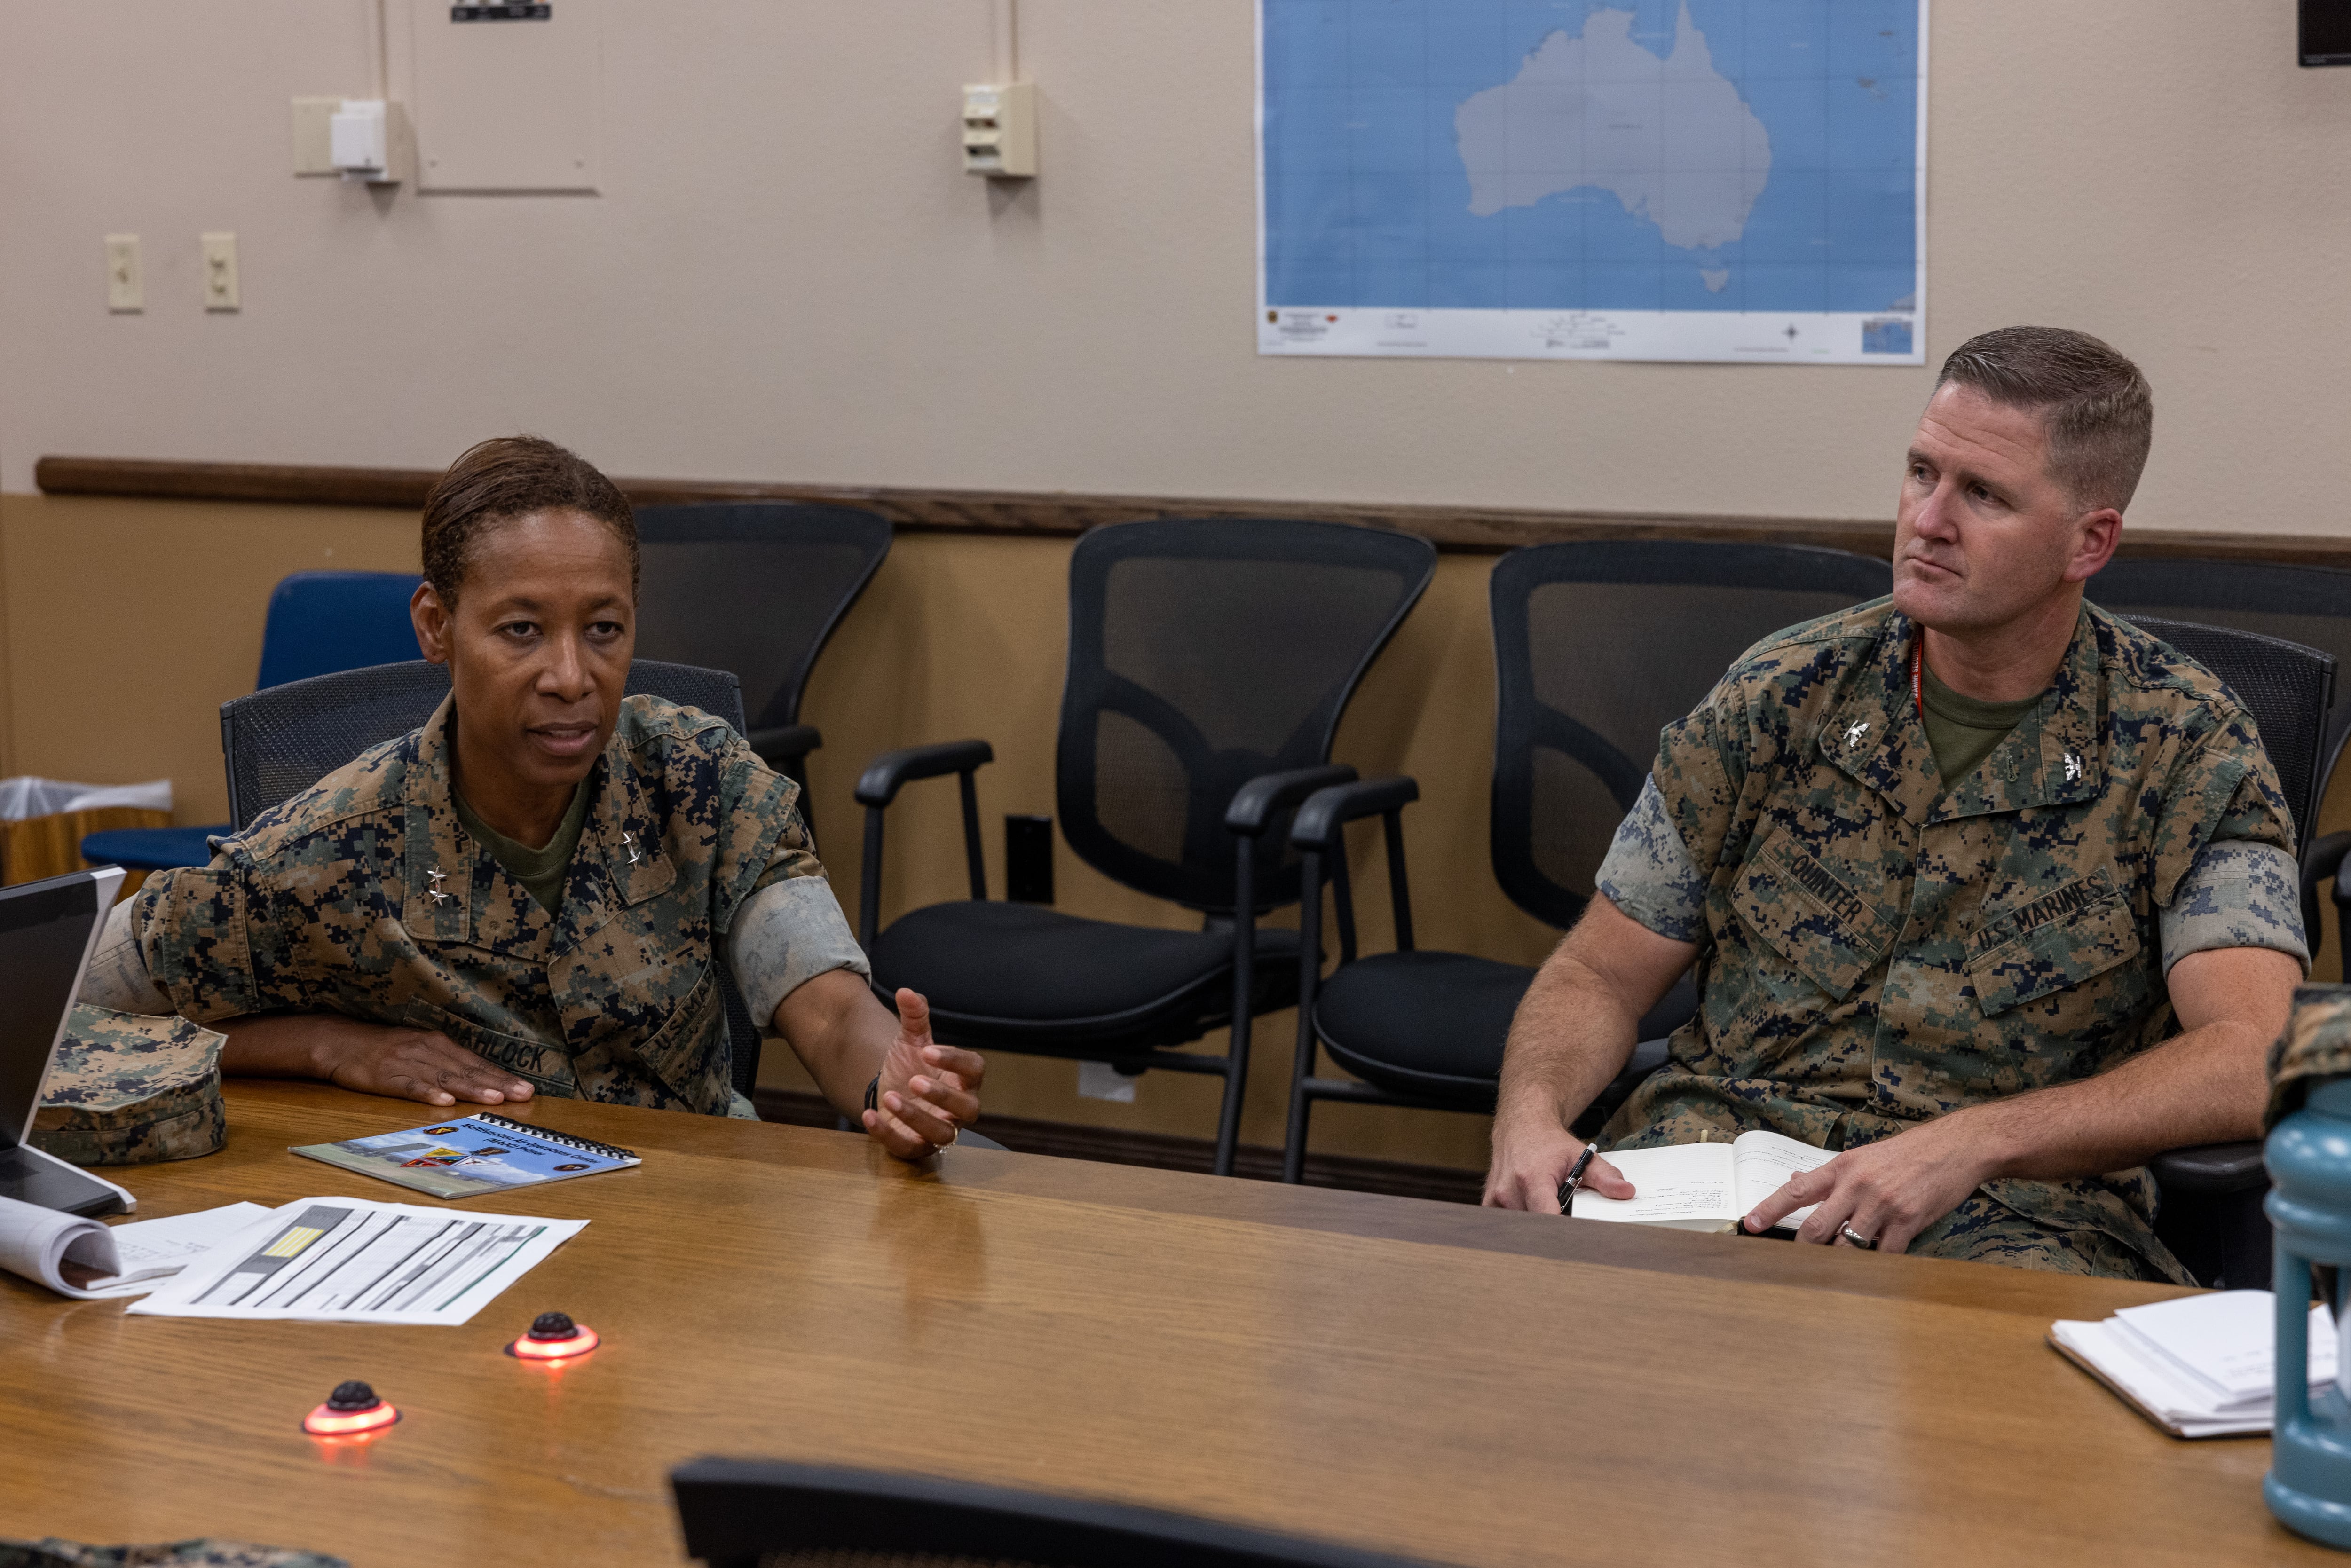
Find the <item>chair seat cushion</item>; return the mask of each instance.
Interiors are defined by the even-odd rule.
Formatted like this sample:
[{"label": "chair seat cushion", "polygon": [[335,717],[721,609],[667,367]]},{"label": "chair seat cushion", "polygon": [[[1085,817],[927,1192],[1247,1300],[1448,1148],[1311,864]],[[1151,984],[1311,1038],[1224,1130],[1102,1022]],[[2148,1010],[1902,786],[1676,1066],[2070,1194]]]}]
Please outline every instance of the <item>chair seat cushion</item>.
[{"label": "chair seat cushion", "polygon": [[82,859],[96,864],[116,864],[131,870],[159,870],[207,865],[212,860],[209,837],[233,833],[233,825],[225,823],[206,827],[114,829],[89,834],[80,842]]},{"label": "chair seat cushion", "polygon": [[1470,1108],[1491,1109],[1510,1019],[1534,975],[1533,969],[1465,955],[1419,950],[1366,956],[1335,971],[1320,988],[1314,1007],[1317,1031],[1333,1059],[1350,1072],[1384,1090]]},{"label": "chair seat cushion", "polygon": [[[1365,956],[1339,969],[1321,984],[1314,1008],[1317,1032],[1334,1061],[1354,1075],[1387,1091],[1462,1109],[1492,1110],[1510,1026],[1535,970],[1469,956],[1433,951],[1409,951]],[[1577,1124],[1596,1126],[1667,1056],[1665,1038],[1695,1012],[1696,993],[1686,977],[1641,1021],[1635,1056]]]},{"label": "chair seat cushion", "polygon": [[[1106,1055],[1187,1041],[1230,1017],[1233,939],[1229,932],[1168,930],[1084,919],[1033,904],[969,901],[936,904],[913,911],[880,935],[870,956],[877,986],[886,991],[904,985],[925,994],[944,1039],[1063,1055]],[[1294,1001],[1298,941],[1295,930],[1257,928],[1253,1012]]]}]

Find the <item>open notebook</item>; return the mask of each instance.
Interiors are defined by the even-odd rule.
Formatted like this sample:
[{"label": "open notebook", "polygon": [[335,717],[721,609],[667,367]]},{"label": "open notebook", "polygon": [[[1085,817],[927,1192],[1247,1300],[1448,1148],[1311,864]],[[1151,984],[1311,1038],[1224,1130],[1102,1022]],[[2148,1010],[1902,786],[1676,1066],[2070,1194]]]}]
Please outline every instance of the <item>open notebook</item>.
[{"label": "open notebook", "polygon": [[[1733,1231],[1744,1216],[1792,1176],[1829,1162],[1836,1154],[1767,1131],[1754,1130],[1726,1143],[1710,1142],[1620,1151],[1603,1155],[1635,1186],[1635,1197],[1613,1200],[1583,1187],[1572,1196],[1572,1217],[1712,1232]],[[1809,1206],[1784,1217],[1774,1228],[1794,1230],[1813,1211]]]}]

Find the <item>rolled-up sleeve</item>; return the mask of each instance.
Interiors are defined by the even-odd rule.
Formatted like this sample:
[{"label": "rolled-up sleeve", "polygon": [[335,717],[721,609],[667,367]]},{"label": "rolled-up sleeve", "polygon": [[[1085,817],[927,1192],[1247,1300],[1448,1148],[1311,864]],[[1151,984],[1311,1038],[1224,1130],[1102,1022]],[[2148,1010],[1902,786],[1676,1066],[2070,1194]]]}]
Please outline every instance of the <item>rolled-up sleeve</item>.
[{"label": "rolled-up sleeve", "polygon": [[828,882],[810,855],[794,846],[782,846],[760,884],[735,913],[726,936],[726,955],[731,975],[750,1012],[763,1028],[771,1027],[777,1008],[785,997],[819,974],[844,968],[870,977],[870,965],[855,940]]},{"label": "rolled-up sleeve", "polygon": [[1703,910],[1705,885],[1671,820],[1653,775],[1619,827],[1595,879],[1597,890],[1624,914],[1654,933],[1677,941],[1697,942],[1704,933]]},{"label": "rolled-up sleeve", "polygon": [[2271,842],[2217,838],[2205,844],[2180,882],[2170,903],[2158,911],[2165,973],[2181,958],[2194,953],[2227,947],[2262,947],[2288,954],[2308,969],[2311,956],[2302,922],[2296,864],[2292,855]]},{"label": "rolled-up sleeve", "polygon": [[170,1014],[174,1010],[171,998],[154,982],[132,929],[132,903],[127,901],[116,904],[109,913],[83,978],[78,1001],[118,1013],[150,1016]]},{"label": "rolled-up sleeve", "polygon": [[170,998],[171,1009],[193,1021],[204,1022],[261,1011],[247,930],[246,888],[240,870],[226,855],[217,855],[210,867],[169,870],[152,875],[132,900],[130,925],[152,983]]}]

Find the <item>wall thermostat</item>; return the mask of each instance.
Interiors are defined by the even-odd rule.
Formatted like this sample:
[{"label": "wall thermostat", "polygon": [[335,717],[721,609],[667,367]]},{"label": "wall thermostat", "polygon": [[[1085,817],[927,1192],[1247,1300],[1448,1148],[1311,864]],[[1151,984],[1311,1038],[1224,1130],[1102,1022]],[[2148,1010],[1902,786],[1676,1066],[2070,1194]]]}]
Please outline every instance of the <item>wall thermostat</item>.
[{"label": "wall thermostat", "polygon": [[329,120],[329,159],[332,168],[347,181],[362,181],[372,183],[396,183],[410,176],[409,142],[405,117],[400,104],[381,99],[345,99]]},{"label": "wall thermostat", "polygon": [[991,177],[1033,177],[1037,172],[1037,160],[1033,83],[965,86],[964,90],[963,128],[964,169],[969,174]]}]

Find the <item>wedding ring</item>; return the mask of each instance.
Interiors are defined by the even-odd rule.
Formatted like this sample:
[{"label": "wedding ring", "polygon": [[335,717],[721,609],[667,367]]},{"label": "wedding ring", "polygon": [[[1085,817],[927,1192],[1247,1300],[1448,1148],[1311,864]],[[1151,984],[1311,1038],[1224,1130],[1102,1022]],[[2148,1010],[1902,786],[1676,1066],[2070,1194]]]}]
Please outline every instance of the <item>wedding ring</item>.
[{"label": "wedding ring", "polygon": [[1878,1240],[1874,1238],[1865,1238],[1857,1233],[1849,1224],[1841,1223],[1839,1228],[1843,1239],[1855,1248],[1862,1249],[1876,1249]]}]

